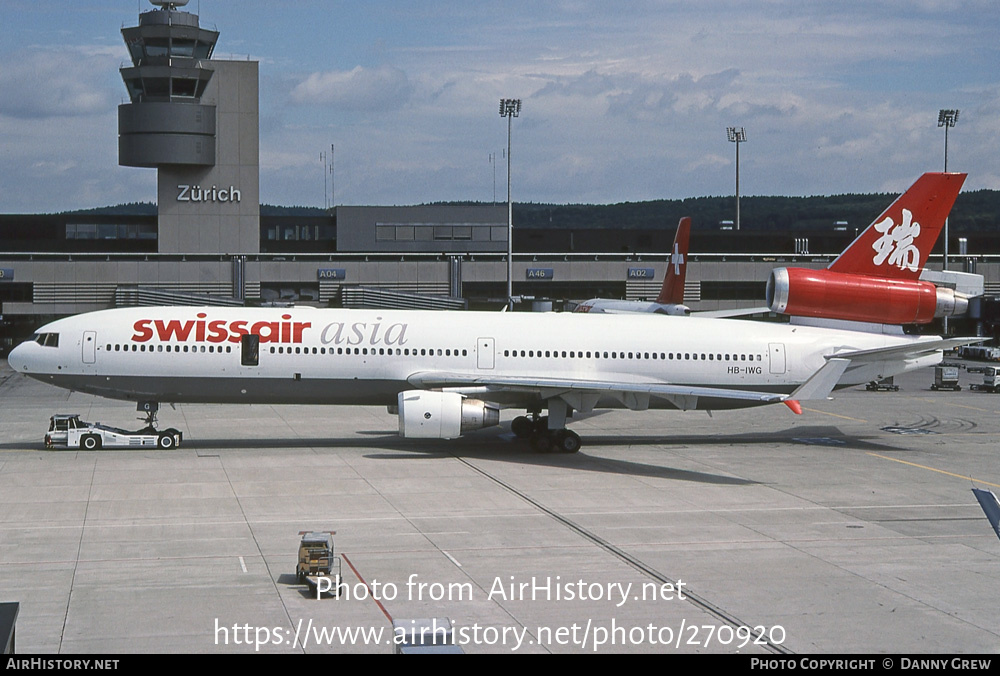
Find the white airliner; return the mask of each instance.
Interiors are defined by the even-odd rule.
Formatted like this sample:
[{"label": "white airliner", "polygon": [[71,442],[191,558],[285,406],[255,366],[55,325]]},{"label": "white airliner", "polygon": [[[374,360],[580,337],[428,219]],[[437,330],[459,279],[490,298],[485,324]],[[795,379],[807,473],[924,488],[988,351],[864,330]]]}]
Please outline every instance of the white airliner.
[{"label": "white airliner", "polygon": [[[684,302],[685,285],[691,222],[690,217],[681,217],[672,247],[670,259],[658,297],[653,301],[592,298],[578,304],[573,311],[579,313],[606,314],[650,313],[673,316],[688,316],[692,314],[691,310]],[[693,313],[704,318],[713,317],[717,318],[740,317],[769,312],[769,307],[759,307],[702,311]]]},{"label": "white airliner", "polygon": [[686,316],[691,314],[690,308],[683,304],[691,221],[688,216],[680,219],[673,243],[670,261],[658,297],[653,302],[594,298],[582,302],[572,311],[580,313],[598,314],[603,313],[636,313],[649,312],[659,314]]},{"label": "white airliner", "polygon": [[[536,450],[579,450],[581,438],[565,426],[571,412],[610,407],[720,410],[783,402],[798,414],[801,400],[825,399],[834,388],[860,384],[940,363],[943,350],[980,339],[905,335],[900,327],[882,326],[876,333],[823,327],[646,314],[519,313],[324,309],[146,307],[105,310],[52,321],[8,355],[13,369],[59,387],[136,402],[146,411],[157,403],[256,403],[385,405],[398,412],[400,436],[447,439],[499,423],[501,408],[519,408],[531,415],[515,418],[510,428],[517,436],[530,438]],[[880,239],[872,254],[880,257],[888,244]],[[939,174],[945,184],[955,174]]]}]

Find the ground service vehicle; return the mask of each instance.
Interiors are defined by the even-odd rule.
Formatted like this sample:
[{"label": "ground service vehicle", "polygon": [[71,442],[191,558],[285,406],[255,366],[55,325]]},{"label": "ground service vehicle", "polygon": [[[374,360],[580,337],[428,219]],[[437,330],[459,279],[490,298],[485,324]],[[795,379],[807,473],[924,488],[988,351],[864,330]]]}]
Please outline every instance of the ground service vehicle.
[{"label": "ground service vehicle", "polygon": [[955,366],[935,366],[935,380],[931,387],[932,390],[947,390],[958,391],[962,389],[959,383],[959,369]]},{"label": "ground service vehicle", "polygon": [[50,417],[50,424],[49,429],[44,438],[46,448],[51,448],[57,445],[65,445],[67,442],[67,432],[70,427],[76,428],[82,425],[87,425],[79,420],[79,414],[57,414]]},{"label": "ground service vehicle", "polygon": [[967,345],[959,348],[959,354],[962,358],[990,361],[1000,361],[1000,348],[980,345]]},{"label": "ground service vehicle", "polygon": [[899,391],[899,386],[894,384],[894,378],[891,377],[871,381],[866,384],[866,391]]},{"label": "ground service vehicle", "polygon": [[308,581],[313,584],[310,578],[335,575],[339,578],[340,570],[339,559],[335,559],[332,536],[336,531],[317,532],[313,531],[300,531],[301,538],[298,553],[298,560],[296,568],[296,577],[299,582]]},{"label": "ground service vehicle", "polygon": [[93,450],[104,448],[153,448],[170,449],[179,445],[182,439],[182,433],[177,429],[157,430],[151,426],[137,431],[129,431],[101,424],[82,421],[78,414],[58,414],[51,417],[49,431],[45,436],[45,444],[47,448],[64,445],[70,448]]},{"label": "ground service vehicle", "polygon": [[1000,393],[1000,378],[997,377],[1000,370],[996,367],[987,367],[983,369],[984,376],[982,384],[972,384],[971,389],[979,391],[983,391],[991,393]]}]

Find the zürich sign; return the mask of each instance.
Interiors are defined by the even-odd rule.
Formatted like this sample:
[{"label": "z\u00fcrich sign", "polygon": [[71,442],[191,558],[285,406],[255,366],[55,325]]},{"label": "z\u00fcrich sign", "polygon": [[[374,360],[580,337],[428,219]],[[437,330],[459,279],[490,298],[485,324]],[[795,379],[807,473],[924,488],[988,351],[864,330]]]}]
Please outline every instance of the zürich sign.
[{"label": "z\u00fcrich sign", "polygon": [[217,202],[221,203],[232,202],[240,202],[241,198],[241,191],[233,186],[226,188],[218,188],[214,185],[209,188],[204,188],[198,185],[179,184],[177,187],[179,191],[176,200],[179,202]]}]

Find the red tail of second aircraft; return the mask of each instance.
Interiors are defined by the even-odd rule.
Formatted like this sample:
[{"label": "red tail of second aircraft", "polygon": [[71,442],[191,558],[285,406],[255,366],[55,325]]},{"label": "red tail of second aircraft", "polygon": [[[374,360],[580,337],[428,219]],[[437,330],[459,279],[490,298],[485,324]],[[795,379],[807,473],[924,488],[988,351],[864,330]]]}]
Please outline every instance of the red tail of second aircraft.
[{"label": "red tail of second aircraft", "polygon": [[902,195],[893,203],[839,256],[828,266],[829,270],[840,273],[870,275],[883,278],[918,279],[965,179],[967,174],[955,173],[925,173]]},{"label": "red tail of second aircraft", "polygon": [[681,305],[684,301],[684,290],[689,242],[691,221],[690,217],[682,217],[679,222],[672,248],[670,262],[660,293],[655,302],[661,304],[672,304]]},{"label": "red tail of second aircraft", "polygon": [[853,243],[824,270],[797,268],[778,268],[772,271],[766,291],[770,311],[793,316],[895,325],[928,323],[939,317],[958,316],[967,310],[967,298],[951,290],[918,279],[966,176],[953,173],[927,173],[922,176],[869,226]]}]

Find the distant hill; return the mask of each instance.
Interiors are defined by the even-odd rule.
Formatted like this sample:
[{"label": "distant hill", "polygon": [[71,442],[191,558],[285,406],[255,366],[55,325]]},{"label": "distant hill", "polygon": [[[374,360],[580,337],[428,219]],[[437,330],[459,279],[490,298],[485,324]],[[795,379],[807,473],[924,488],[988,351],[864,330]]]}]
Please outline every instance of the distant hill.
[{"label": "distant hill", "polygon": [[155,216],[157,213],[157,207],[155,203],[142,202],[138,203],[127,203],[110,206],[60,212],[61,214],[72,215],[112,215],[135,216]]},{"label": "distant hill", "polygon": [[[148,216],[157,214],[157,205],[153,203],[142,202],[140,203],[129,203],[103,207],[61,212],[65,214],[82,215],[137,215]],[[327,211],[317,207],[291,206],[280,206],[261,204],[261,215],[268,216],[297,216],[322,217]]]},{"label": "distant hill", "polygon": [[[693,230],[718,229],[720,222],[735,219],[735,199],[731,196],[619,203],[607,205],[515,203],[514,208],[515,227],[539,229],[651,229],[672,228],[682,216],[691,216]],[[896,196],[892,194],[846,194],[840,195],[805,197],[751,196],[740,198],[741,228],[750,231],[795,231],[828,230],[835,222],[846,221],[848,229],[866,226],[886,208]],[[979,190],[960,194],[951,213],[951,226],[954,232],[974,232],[1000,229],[1000,190]],[[64,213],[86,215],[156,215],[156,205],[151,203],[131,203]],[[317,207],[261,205],[261,215],[267,217],[323,217],[328,211]],[[469,205],[483,202],[438,202],[437,204]]]},{"label": "distant hill", "polygon": [[[565,205],[515,204],[515,226],[531,228],[569,228],[656,229],[675,226],[680,217],[691,216],[693,230],[717,229],[722,221],[735,220],[735,197],[727,196],[636,202],[607,205]],[[741,229],[752,231],[828,230],[837,222],[845,220],[849,229],[868,226],[897,196],[892,194],[843,195],[808,197],[741,197]],[[960,194],[951,213],[951,226],[957,231],[977,231],[997,229],[1000,224],[1000,191],[982,190]]]}]

